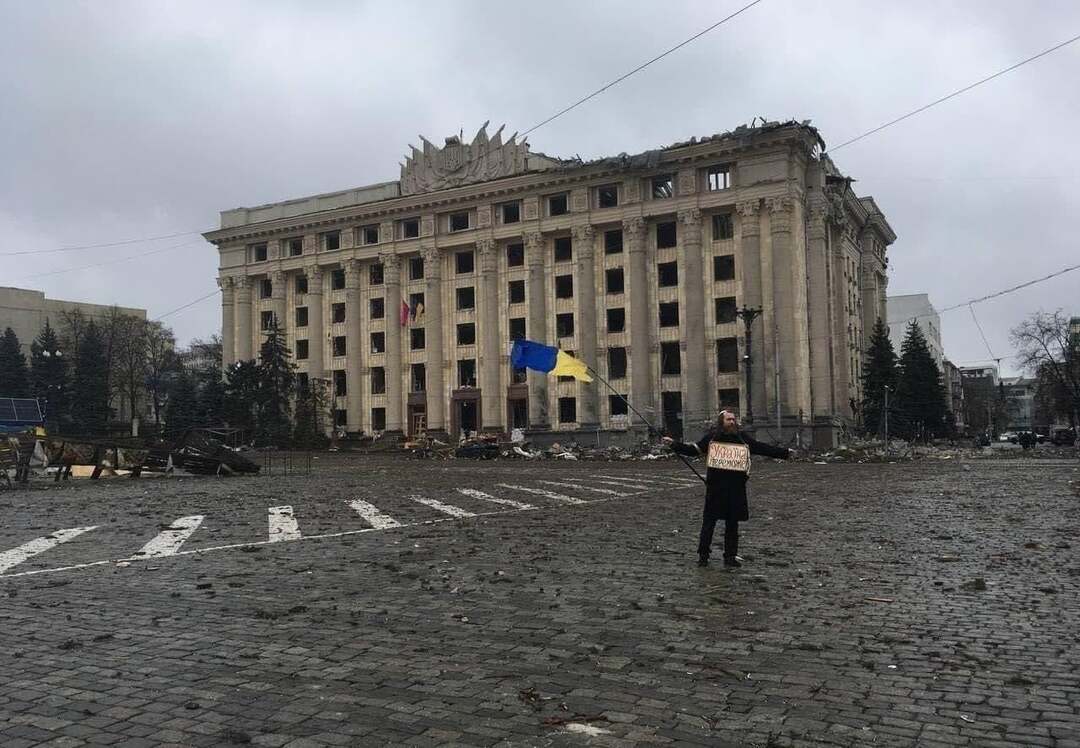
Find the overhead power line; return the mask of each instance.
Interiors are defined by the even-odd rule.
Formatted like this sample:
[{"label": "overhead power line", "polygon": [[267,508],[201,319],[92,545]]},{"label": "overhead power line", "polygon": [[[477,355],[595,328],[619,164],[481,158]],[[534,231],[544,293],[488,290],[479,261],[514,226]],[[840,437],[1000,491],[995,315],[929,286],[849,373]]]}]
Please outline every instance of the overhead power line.
[{"label": "overhead power line", "polygon": [[159,321],[178,312],[182,311],[216,295],[219,293],[219,289],[216,289],[209,293],[183,305],[161,315],[153,319],[153,321]]},{"label": "overhead power line", "polygon": [[51,271],[24,276],[18,280],[27,280],[51,276],[92,269],[137,259],[178,249],[200,243],[197,241],[191,241],[180,244],[105,261],[73,268],[69,268]]},{"label": "overhead power line", "polygon": [[1045,281],[1075,270],[1080,269],[1080,265],[1073,265],[1042,277],[1031,280],[1006,289],[977,298],[947,307],[941,310],[942,313],[968,306],[1002,296]]},{"label": "overhead power line", "polygon": [[760,3],[763,0],[754,0],[731,14],[644,63],[624,74],[537,124],[524,131],[522,137],[527,135],[588,101],[670,54],[692,42]]},{"label": "overhead power line", "polygon": [[1075,42],[1080,39],[1080,35],[1077,35],[1037,54],[957,90],[888,122],[828,149],[830,153],[883,130],[979,86]]},{"label": "overhead power line", "polygon": [[45,254],[103,248],[134,244],[196,234],[201,232],[195,231],[186,231],[177,233],[109,242],[96,244],[78,245],[55,248],[51,249],[25,250],[0,253],[0,256],[15,256]]}]

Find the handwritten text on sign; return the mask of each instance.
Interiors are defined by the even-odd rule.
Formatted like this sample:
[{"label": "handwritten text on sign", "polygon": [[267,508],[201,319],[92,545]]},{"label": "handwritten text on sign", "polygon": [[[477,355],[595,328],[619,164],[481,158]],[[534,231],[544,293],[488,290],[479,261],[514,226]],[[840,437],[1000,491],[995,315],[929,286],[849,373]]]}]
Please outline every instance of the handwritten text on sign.
[{"label": "handwritten text on sign", "polygon": [[713,469],[728,470],[749,473],[751,464],[749,448],[743,444],[735,444],[714,441],[710,443],[707,458],[707,466]]}]

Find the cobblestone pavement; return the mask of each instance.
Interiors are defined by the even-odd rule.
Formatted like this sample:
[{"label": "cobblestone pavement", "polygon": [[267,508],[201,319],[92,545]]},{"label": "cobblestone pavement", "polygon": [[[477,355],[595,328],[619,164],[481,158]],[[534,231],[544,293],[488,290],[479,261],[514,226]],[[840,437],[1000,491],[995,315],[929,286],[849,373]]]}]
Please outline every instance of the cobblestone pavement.
[{"label": "cobblestone pavement", "polygon": [[431,462],[322,455],[312,476],[79,481],[0,493],[0,746],[316,745],[759,745],[1080,746],[1080,537],[1080,472],[1076,463],[848,465],[755,463],[750,522],[743,527],[744,569],[696,568],[695,546],[701,491],[678,462]]}]

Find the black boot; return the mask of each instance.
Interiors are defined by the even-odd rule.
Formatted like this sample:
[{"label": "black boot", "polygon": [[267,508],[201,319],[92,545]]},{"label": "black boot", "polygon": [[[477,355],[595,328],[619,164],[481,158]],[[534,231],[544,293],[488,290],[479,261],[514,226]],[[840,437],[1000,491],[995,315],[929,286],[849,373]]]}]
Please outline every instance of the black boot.
[{"label": "black boot", "polygon": [[740,561],[734,556],[730,557],[725,556],[724,561],[724,567],[740,568],[742,565]]},{"label": "black boot", "polygon": [[704,567],[708,566],[709,561],[709,557],[706,555],[699,555],[699,559],[697,565],[700,567]]}]

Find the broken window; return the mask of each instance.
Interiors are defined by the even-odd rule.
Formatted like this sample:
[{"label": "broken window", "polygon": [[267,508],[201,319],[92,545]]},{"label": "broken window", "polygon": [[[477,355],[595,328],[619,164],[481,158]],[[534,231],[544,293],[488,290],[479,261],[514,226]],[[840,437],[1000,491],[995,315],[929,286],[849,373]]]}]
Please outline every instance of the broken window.
[{"label": "broken window", "polygon": [[419,280],[424,278],[424,261],[423,257],[414,257],[409,259],[409,274],[410,280]]},{"label": "broken window", "polygon": [[305,339],[297,340],[295,344],[295,356],[297,360],[304,360],[308,358],[309,354],[309,341]]},{"label": "broken window", "polygon": [[563,397],[558,399],[559,419],[560,423],[576,423],[576,398],[572,397]]},{"label": "broken window", "polygon": [[526,299],[525,290],[525,280],[514,280],[509,282],[508,287],[510,304],[524,303]]},{"label": "broken window", "polygon": [[613,347],[608,349],[608,374],[610,379],[620,379],[626,377],[627,369],[627,352],[625,347]]},{"label": "broken window", "polygon": [[615,254],[623,252],[623,233],[621,229],[606,231],[604,235],[605,254]]},{"label": "broken window", "polygon": [[716,324],[726,324],[736,321],[737,315],[736,297],[724,297],[715,299]]},{"label": "broken window", "polygon": [[410,294],[409,301],[409,314],[410,320],[414,323],[423,323],[425,315],[425,294],[420,292]]},{"label": "broken window", "polygon": [[507,267],[518,267],[524,265],[524,245],[520,243],[508,244],[506,248],[507,258]]},{"label": "broken window", "polygon": [[503,203],[500,207],[501,220],[503,224],[511,224],[520,222],[520,202]]},{"label": "broken window", "polygon": [[615,416],[624,416],[628,414],[628,407],[626,399],[627,395],[609,395],[609,405],[610,415]]},{"label": "broken window", "polygon": [[370,336],[371,346],[371,352],[375,354],[384,353],[385,351],[385,332],[372,332]]},{"label": "broken window", "polygon": [[287,240],[288,255],[291,257],[299,256],[303,254],[303,243],[302,238],[292,238]]},{"label": "broken window", "polygon": [[527,384],[527,371],[524,369],[512,369],[511,374],[511,384]]},{"label": "broken window", "polygon": [[383,297],[371,298],[369,303],[370,313],[370,319],[381,319],[385,317],[384,301]]},{"label": "broken window", "polygon": [[455,232],[468,230],[470,226],[470,216],[468,212],[457,212],[449,215],[449,228],[450,232]]},{"label": "broken window", "polygon": [[332,290],[340,290],[345,288],[346,282],[346,276],[343,269],[334,269],[331,274],[331,286]]},{"label": "broken window", "polygon": [[378,226],[366,226],[361,228],[362,243],[368,245],[377,244],[379,241],[379,231]]},{"label": "broken window", "polygon": [[268,260],[268,246],[265,242],[260,244],[252,245],[252,258],[254,262],[262,262]]},{"label": "broken window", "polygon": [[735,280],[735,259],[734,255],[722,255],[714,257],[714,281],[720,281]]},{"label": "broken window", "polygon": [[458,387],[476,387],[476,364],[475,359],[463,359],[458,361]]},{"label": "broken window", "polygon": [[385,394],[386,390],[386,379],[384,367],[371,367],[371,394]]},{"label": "broken window", "polygon": [[660,353],[661,361],[661,374],[672,376],[681,374],[681,355],[679,342],[666,342],[661,344],[661,349]]},{"label": "broken window", "polygon": [[548,199],[549,216],[554,216],[563,215],[568,213],[568,197],[566,193],[550,196]]},{"label": "broken window", "polygon": [[[557,382],[570,382],[574,381],[574,377],[570,376],[562,375],[557,376]],[[569,356],[574,357],[575,353],[573,350],[569,350],[564,352]]]},{"label": "broken window", "polygon": [[721,373],[728,373],[738,371],[738,346],[736,337],[722,338],[717,340],[717,371]]},{"label": "broken window", "polygon": [[556,327],[557,337],[563,338],[566,337],[572,337],[574,334],[574,317],[573,313],[556,314]]},{"label": "broken window", "polygon": [[677,301],[675,302],[667,302],[659,304],[659,321],[660,327],[671,327],[679,325],[679,305]]},{"label": "broken window", "polygon": [[712,222],[713,240],[728,240],[733,238],[734,233],[732,216],[728,213],[721,213],[712,215]]},{"label": "broken window", "polygon": [[410,350],[421,350],[425,348],[426,343],[425,332],[425,328],[421,327],[412,327],[410,330]]},{"label": "broken window", "polygon": [[609,294],[622,294],[624,291],[624,269],[620,267],[618,268],[610,268],[605,271],[605,276],[606,292]]},{"label": "broken window", "polygon": [[559,237],[554,240],[554,262],[572,261],[572,241],[570,237]]},{"label": "broken window", "polygon": [[369,285],[374,286],[378,286],[384,284],[384,266],[380,263],[373,263],[369,269]]},{"label": "broken window", "polygon": [[740,390],[737,388],[723,388],[718,390],[718,401],[721,409],[733,411],[737,414],[739,410],[740,398]]},{"label": "broken window", "polygon": [[335,427],[344,428],[347,424],[347,409],[336,409],[334,412],[334,421]]},{"label": "broken window", "polygon": [[297,307],[295,310],[295,327],[306,327],[308,324],[308,308],[306,307]]},{"label": "broken window", "polygon": [[471,251],[456,252],[455,259],[456,273],[459,275],[466,274],[474,273],[474,253]]},{"label": "broken window", "polygon": [[710,167],[707,172],[707,189],[710,191],[715,191],[727,189],[731,186],[730,175],[730,167],[726,165]]},{"label": "broken window", "polygon": [[294,289],[296,294],[300,295],[308,293],[308,278],[302,274],[295,277],[295,285]]},{"label": "broken window", "polygon": [[418,218],[413,218],[400,221],[399,225],[401,238],[405,239],[418,238],[420,234],[420,222]]},{"label": "broken window", "polygon": [[676,222],[666,222],[657,224],[656,229],[657,249],[668,248],[674,248],[677,244]]},{"label": "broken window", "polygon": [[673,197],[674,193],[672,175],[661,175],[652,178],[651,183],[651,195],[653,199],[663,199]]},{"label": "broken window", "polygon": [[347,395],[347,387],[346,370],[334,370],[332,375],[333,379],[334,397],[343,397]]},{"label": "broken window", "polygon": [[334,231],[330,232],[327,232],[322,235],[323,241],[323,250],[330,251],[338,250],[341,246],[340,242],[341,238],[339,231]]},{"label": "broken window", "polygon": [[297,388],[299,392],[306,392],[310,385],[309,375],[305,372],[298,372],[296,376]]},{"label": "broken window", "polygon": [[270,330],[274,324],[274,313],[271,311],[263,311],[260,315],[260,320],[261,328],[264,332]]},{"label": "broken window", "polygon": [[271,279],[262,279],[260,282],[260,298],[270,298],[272,295],[272,290],[273,288]]},{"label": "broken window", "polygon": [[426,389],[426,365],[421,363],[411,365],[410,387],[412,392],[424,392]]},{"label": "broken window", "polygon": [[600,186],[597,190],[597,203],[599,208],[610,208],[617,207],[619,203],[618,198],[618,189],[617,185]]},{"label": "broken window", "polygon": [[613,333],[624,332],[626,317],[624,308],[609,308],[607,311],[607,332]]},{"label": "broken window", "polygon": [[385,408],[380,407],[371,409],[372,425],[372,431],[384,431],[386,428],[386,412]]},{"label": "broken window", "polygon": [[555,277],[555,294],[556,298],[573,298],[573,275],[561,275]]},{"label": "broken window", "polygon": [[342,357],[346,355],[346,336],[334,336],[332,342],[332,355],[336,357]]},{"label": "broken window", "polygon": [[673,262],[661,263],[658,266],[658,285],[661,287],[672,287],[678,285],[678,264],[674,260]]},{"label": "broken window", "polygon": [[457,345],[474,345],[476,341],[476,328],[474,323],[461,323],[457,325]]},{"label": "broken window", "polygon": [[469,310],[475,308],[475,294],[474,287],[469,286],[467,287],[461,287],[456,289],[456,302],[458,310]]},{"label": "broken window", "polygon": [[509,336],[511,340],[526,339],[526,319],[522,317],[520,318],[511,318],[509,321]]},{"label": "broken window", "polygon": [[331,305],[332,319],[332,323],[344,323],[346,320],[346,307],[344,303],[335,303]]}]

